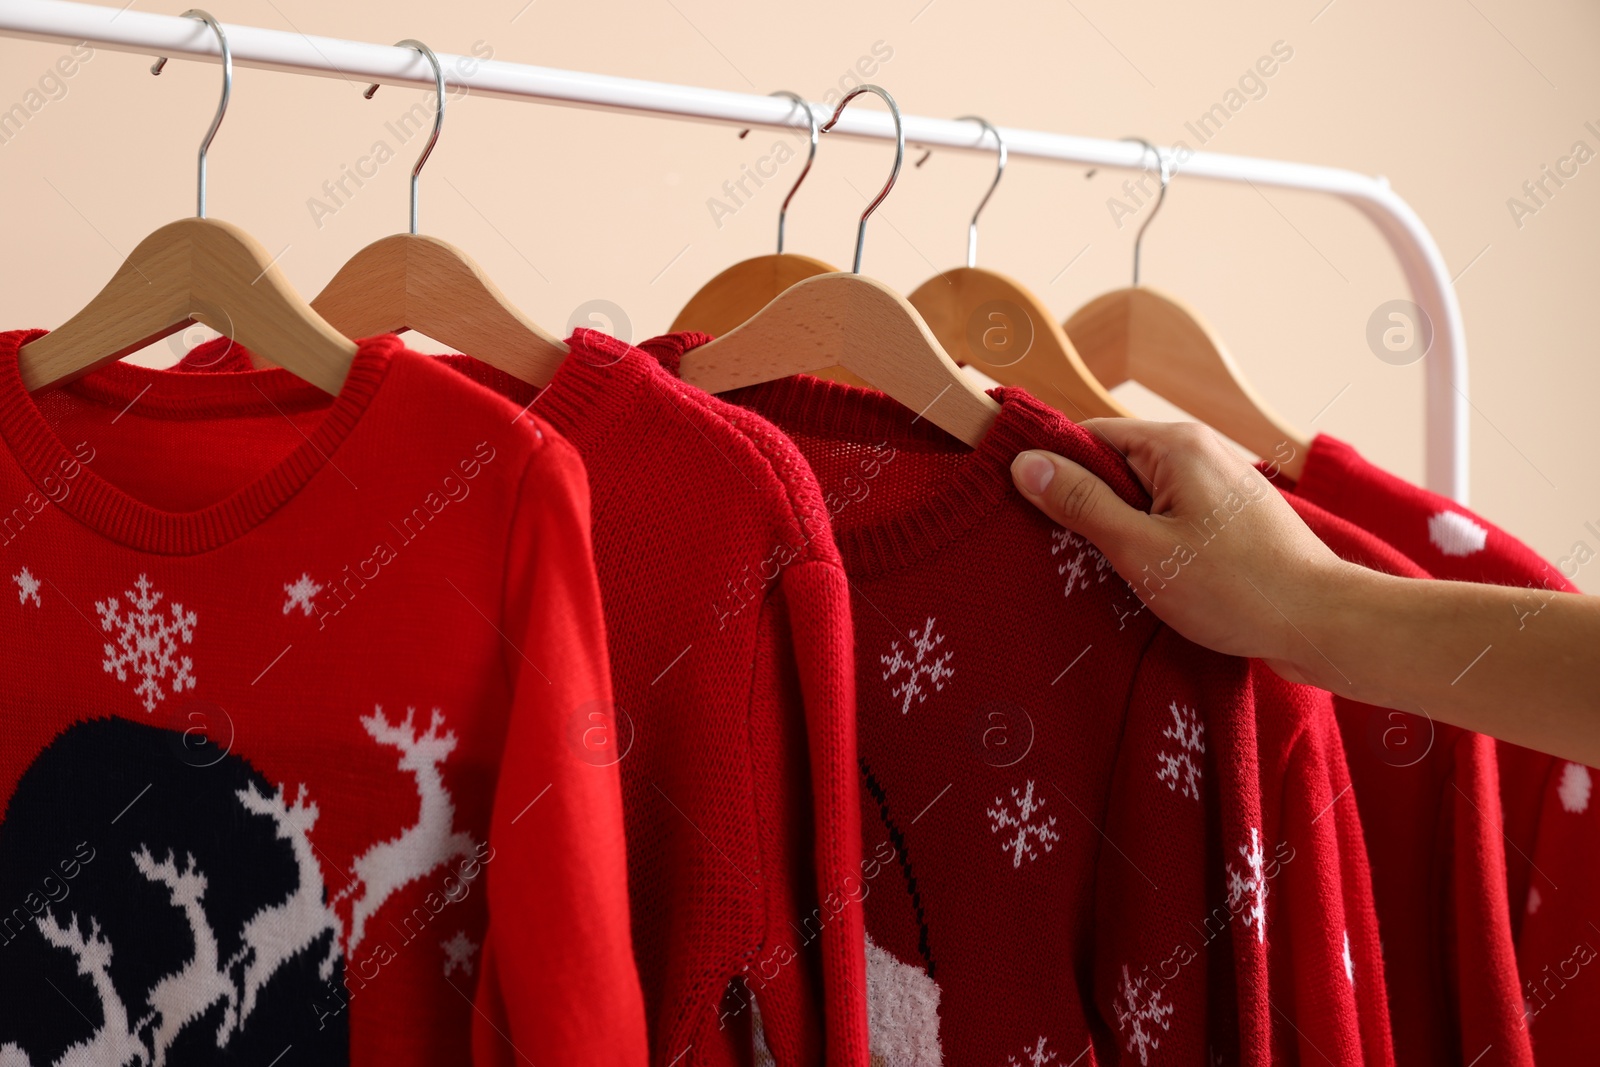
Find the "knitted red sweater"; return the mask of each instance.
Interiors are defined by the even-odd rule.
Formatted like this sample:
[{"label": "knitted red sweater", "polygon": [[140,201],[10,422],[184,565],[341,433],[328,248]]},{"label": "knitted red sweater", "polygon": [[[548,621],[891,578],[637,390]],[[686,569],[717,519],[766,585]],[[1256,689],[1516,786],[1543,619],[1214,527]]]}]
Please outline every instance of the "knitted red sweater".
[{"label": "knitted red sweater", "polygon": [[[1125,1063],[1271,1062],[1297,1058],[1359,1064],[1365,1057],[1345,954],[1344,879],[1334,819],[1316,820],[1332,801],[1317,723],[1329,711],[1325,694],[1286,685],[1265,670],[1191,646],[1160,625],[1090,545],[1052,525],[1011,490],[1007,467],[1020,448],[1049,447],[1090,464],[1131,501],[1149,503],[1116,454],[1018,390],[1001,390],[1002,416],[981,446],[972,452],[878,394],[803,377],[729,394],[787,431],[817,471],[851,581],[856,643],[864,850],[868,858],[868,988],[874,1053],[890,1064]],[[700,334],[661,339],[661,349],[699,344]],[[1386,1023],[1372,1034],[1380,1063]],[[1381,968],[1359,977],[1381,990]]]},{"label": "knitted red sweater", "polygon": [[615,768],[594,766],[570,738],[584,708],[609,706],[605,648],[589,542],[585,475],[574,450],[548,427],[386,337],[364,341],[336,399],[279,370],[197,377],[116,364],[36,398],[22,388],[16,357],[32,332],[0,334],[0,516],[6,577],[17,596],[0,604],[0,805],[0,1062],[244,1061],[430,1065],[464,1062],[472,1042],[487,1061],[637,1065],[645,1059],[643,1008],[629,941],[619,782]]},{"label": "knitted red sweater", "polygon": [[[1505,866],[1494,739],[1419,716],[1336,697],[1335,704],[1371,862],[1374,897],[1381,926],[1396,1057],[1401,1064],[1464,1064],[1492,1049],[1497,1063],[1531,1067],[1534,1061],[1522,1011],[1503,872]],[[1343,559],[1398,576],[1427,579],[1427,573],[1393,547],[1298,495],[1285,493],[1288,501],[1319,537]]]},{"label": "knitted red sweater", "polygon": [[[1578,974],[1600,955],[1600,937],[1590,924],[1600,892],[1600,806],[1589,803],[1594,770],[1503,742],[1497,742],[1510,919],[1516,942],[1524,1008],[1540,1063],[1577,1063],[1592,1057],[1592,1024],[1600,1009],[1600,979]],[[1552,594],[1576,591],[1569,579],[1600,552],[1600,532],[1592,528],[1555,567],[1512,536],[1454,502],[1408,483],[1372,465],[1347,444],[1320,434],[1313,442],[1297,492],[1394,546],[1435,578],[1527,587],[1530,594],[1508,622],[1508,639],[1523,628],[1539,625],[1538,612]]]},{"label": "knitted red sweater", "polygon": [[[600,332],[580,329],[569,341],[571,353],[545,392],[468,357],[448,356],[441,361],[552,423],[580,451],[593,481],[593,538],[609,639],[621,734],[586,733],[598,762],[620,765],[627,822],[634,940],[651,1026],[652,1062],[663,1065],[743,1063],[751,1055],[753,1004],[759,1004],[765,1040],[779,1064],[866,1064],[861,856],[854,762],[854,690],[847,586],[814,478],[791,443],[762,419],[683,385],[643,353]],[[191,352],[181,368],[216,372],[249,367],[248,353],[214,341]]]}]

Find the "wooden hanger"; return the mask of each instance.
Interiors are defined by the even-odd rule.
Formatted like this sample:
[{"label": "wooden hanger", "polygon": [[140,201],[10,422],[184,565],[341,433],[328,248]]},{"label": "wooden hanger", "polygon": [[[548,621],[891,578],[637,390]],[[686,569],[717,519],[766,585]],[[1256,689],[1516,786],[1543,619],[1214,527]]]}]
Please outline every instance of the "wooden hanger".
[{"label": "wooden hanger", "polygon": [[[406,38],[397,44],[419,51],[433,68],[437,97],[434,129],[412,170],[410,190],[410,231],[382,238],[359,251],[338,271],[311,304],[318,312],[349,335],[359,337],[414,329],[460,352],[466,353],[519,379],[540,386],[548,385],[570,349],[523,315],[467,254],[443,240],[418,234],[418,176],[440,135],[446,99],[442,69],[436,54],[422,42]],[[374,83],[365,94],[370,98],[378,87]]]},{"label": "wooden hanger", "polygon": [[776,254],[758,256],[737,263],[718,274],[695,293],[672,322],[670,332],[698,331],[718,338],[742,324],[782,292],[797,282],[816,275],[839,272],[837,268],[814,258],[784,251],[786,218],[788,207],[813,165],[819,139],[819,125],[815,114],[800,96],[784,89],[768,95],[787,97],[805,114],[809,127],[808,160],[780,206]]},{"label": "wooden hanger", "polygon": [[1143,235],[1163,203],[1171,176],[1167,161],[1157,148],[1141,140],[1158,157],[1161,186],[1157,201],[1135,237],[1133,286],[1103,294],[1079,309],[1065,324],[1065,331],[1094,375],[1108,388],[1133,379],[1262,458],[1274,462],[1293,479],[1301,476],[1310,438],[1273,411],[1263,398],[1248,384],[1220,338],[1191,307],[1166,293],[1139,285],[1140,249]]},{"label": "wooden hanger", "polygon": [[[263,247],[239,227],[206,217],[206,153],[226,110],[232,85],[232,54],[221,26],[208,13],[195,9],[184,13],[209,25],[219,40],[224,77],[221,103],[199,150],[197,216],[165,225],[144,239],[92,301],[58,328],[22,346],[17,357],[25,388],[35,390],[70,381],[178,330],[196,319],[248,349],[263,352],[293,373],[333,395],[341,389],[358,346],[323,319],[294,291]],[[160,58],[151,70],[158,75],[166,61]]]},{"label": "wooden hanger", "polygon": [[866,221],[892,188],[904,156],[904,134],[897,105],[886,91],[875,85],[862,85],[847,93],[822,131],[829,132],[850,100],[867,91],[882,97],[893,114],[897,133],[897,155],[889,181],[860,217],[853,271],[822,274],[796,282],[733,331],[684,354],[678,371],[683,380],[714,393],[806,372],[841,366],[974,448],[999,416],[999,405],[963,374],[910,303],[884,284],[859,274]]},{"label": "wooden hanger", "polygon": [[1076,421],[1097,417],[1128,417],[1131,413],[1104,388],[1084,363],[1051,312],[1023,285],[999,273],[975,267],[978,218],[997,186],[1007,163],[1007,147],[998,130],[979,116],[962,116],[958,121],[973,120],[994,137],[999,150],[996,175],[968,225],[967,266],[940,273],[919,286],[908,298],[947,352],[959,362],[970,365],[1002,384],[1020,386]]}]

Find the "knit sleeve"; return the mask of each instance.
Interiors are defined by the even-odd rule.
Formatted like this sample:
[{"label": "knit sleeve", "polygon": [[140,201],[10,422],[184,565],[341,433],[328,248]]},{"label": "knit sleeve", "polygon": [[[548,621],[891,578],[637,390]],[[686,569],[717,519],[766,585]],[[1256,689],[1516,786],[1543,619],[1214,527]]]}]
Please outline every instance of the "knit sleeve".
[{"label": "knit sleeve", "polygon": [[1104,1063],[1213,1062],[1264,1063],[1267,1026],[1259,929],[1265,870],[1270,851],[1261,838],[1251,689],[1246,662],[1205,652],[1163,627],[1157,631],[1139,666],[1130,695],[1096,871],[1095,997],[1102,1019],[1117,1044],[1101,1051]]},{"label": "knit sleeve", "polygon": [[[1299,707],[1299,717],[1308,722],[1290,748],[1264,816],[1266,835],[1280,862],[1267,899],[1272,1005],[1278,1024],[1273,1045],[1283,1056],[1303,1062],[1392,1064],[1380,953],[1369,885],[1363,886],[1364,860],[1350,853],[1340,831],[1353,813],[1338,811],[1344,789],[1336,790],[1315,703],[1327,694],[1279,682],[1272,696],[1284,715]],[[1275,677],[1261,668],[1257,680],[1267,687]],[[1346,907],[1349,896],[1364,903],[1354,909]]]},{"label": "knit sleeve", "polygon": [[[764,600],[756,638],[749,717],[766,917],[762,949],[742,977],[760,1009],[760,1038],[779,1067],[816,1063],[867,1067],[866,993],[858,785],[855,765],[854,668],[847,582],[838,563],[804,560],[790,563]],[[717,1062],[743,1062],[730,1051],[717,1053]]]},{"label": "knit sleeve", "polygon": [[815,832],[816,891],[824,921],[820,931],[821,971],[824,995],[825,1063],[839,1067],[866,1067],[868,1059],[864,912],[862,902],[868,890],[864,880],[856,750],[854,653],[848,582],[842,568],[832,561],[803,561],[785,568],[783,583],[808,739]]},{"label": "knit sleeve", "polygon": [[637,1067],[647,1060],[642,998],[631,947],[620,786],[615,756],[609,669],[589,532],[589,494],[583,465],[570,445],[543,426],[541,441],[524,473],[516,512],[508,536],[501,628],[513,705],[504,742],[485,864],[490,921],[474,1023],[474,1051],[477,1062]]}]

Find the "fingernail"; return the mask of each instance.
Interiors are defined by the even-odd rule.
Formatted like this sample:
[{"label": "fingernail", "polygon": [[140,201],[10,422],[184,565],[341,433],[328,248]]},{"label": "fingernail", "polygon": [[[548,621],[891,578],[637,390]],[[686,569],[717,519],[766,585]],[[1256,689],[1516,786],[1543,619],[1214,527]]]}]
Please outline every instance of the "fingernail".
[{"label": "fingernail", "polygon": [[1012,465],[1012,471],[1015,482],[1026,492],[1036,496],[1042,495],[1049,485],[1055,474],[1054,464],[1042,453],[1035,451],[1025,451],[1018,455]]}]

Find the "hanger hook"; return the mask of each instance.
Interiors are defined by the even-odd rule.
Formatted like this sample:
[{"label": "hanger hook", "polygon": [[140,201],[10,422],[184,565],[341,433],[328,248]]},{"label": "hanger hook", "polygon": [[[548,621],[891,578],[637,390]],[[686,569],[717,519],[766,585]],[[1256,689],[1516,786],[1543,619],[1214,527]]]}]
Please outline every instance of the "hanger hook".
[{"label": "hanger hook", "polygon": [[[229,103],[233,78],[233,67],[230,46],[221,24],[209,13],[201,9],[191,9],[183,13],[182,17],[195,19],[203,22],[216,34],[220,49],[223,73],[223,88],[216,113],[198,151],[197,200],[197,217],[205,219],[207,211],[207,151],[219,128]],[[167,57],[159,57],[151,68],[152,75],[160,75],[167,61]]]},{"label": "hanger hook", "polygon": [[1133,286],[1139,286],[1142,240],[1145,232],[1153,221],[1164,202],[1171,176],[1169,164],[1160,149],[1147,140],[1139,137],[1126,137],[1122,140],[1139,143],[1148,151],[1154,153],[1157,159],[1160,185],[1158,197],[1152,210],[1137,232],[1134,246],[1133,267]]},{"label": "hanger hook", "polygon": [[809,151],[807,161],[781,205],[778,224],[777,254],[783,254],[786,215],[790,203],[813,165],[819,140],[819,125],[815,114],[803,98],[791,91],[779,90],[768,95],[787,97],[805,113],[809,126]]},{"label": "hanger hook", "polygon": [[[397,42],[395,47],[408,47],[422,54],[432,68],[434,75],[436,98],[435,120],[431,134],[413,166],[410,182],[410,234],[418,234],[419,175],[439,138],[444,117],[446,98],[446,86],[441,64],[433,50],[423,42],[413,39],[404,39]],[[372,83],[363,95],[367,99],[371,99],[379,87],[379,83]]]},{"label": "hanger hook", "polygon": [[896,132],[896,154],[892,171],[885,186],[868,205],[860,217],[854,258],[853,273],[859,274],[867,221],[870,216],[893,188],[903,161],[905,141],[901,114],[893,98],[886,90],[874,84],[864,84],[853,89],[841,100],[831,118],[819,128],[822,133],[830,132],[851,100],[863,93],[870,92],[882,97],[892,114]]},{"label": "hanger hook", "polygon": [[969,223],[968,234],[967,267],[975,268],[978,230],[978,218],[998,185],[1007,164],[1008,154],[1006,143],[996,128],[984,118],[975,115],[959,116],[957,121],[973,121],[979,123],[984,131],[993,135],[997,145],[998,153],[997,169],[992,182],[976,209]]}]

